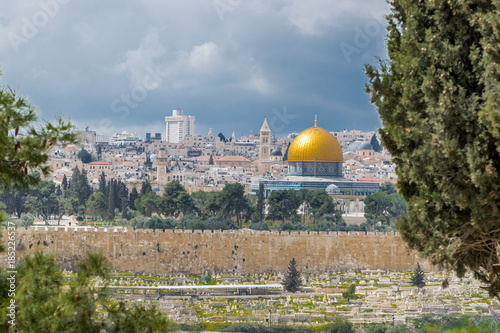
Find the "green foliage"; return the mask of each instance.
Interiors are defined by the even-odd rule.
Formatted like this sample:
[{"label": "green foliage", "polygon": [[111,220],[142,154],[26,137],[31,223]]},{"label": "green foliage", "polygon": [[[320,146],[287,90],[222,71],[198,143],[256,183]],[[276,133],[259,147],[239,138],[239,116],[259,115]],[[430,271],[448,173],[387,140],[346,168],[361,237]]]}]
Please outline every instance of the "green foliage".
[{"label": "green foliage", "polygon": [[150,183],[148,179],[146,177],[146,179],[142,184],[140,192],[140,196],[142,196],[152,191],[152,188]]},{"label": "green foliage", "polygon": [[411,277],[411,284],[420,288],[424,287],[426,285],[425,280],[425,274],[421,268],[419,263],[417,263],[417,266]]},{"label": "green foliage", "polygon": [[280,230],[282,231],[286,231],[305,230],[305,227],[301,224],[296,224],[289,222],[285,222],[280,225]]},{"label": "green foliage", "polygon": [[49,176],[50,168],[46,164],[49,157],[49,150],[58,142],[76,143],[76,136],[70,133],[72,126],[70,122],[65,122],[60,118],[56,124],[48,123],[41,125],[37,125],[38,119],[36,110],[25,98],[20,96],[10,88],[0,87],[0,157],[0,187],[4,189],[12,188],[25,189],[40,183],[41,179],[36,171],[45,176]]},{"label": "green foliage", "polygon": [[86,164],[89,163],[96,161],[96,157],[88,152],[85,148],[82,148],[81,151],[78,152],[77,156],[82,162]]},{"label": "green foliage", "polygon": [[395,224],[399,220],[402,215],[405,215],[407,210],[405,201],[402,196],[397,193],[390,194],[390,195],[384,192],[380,192],[369,195],[365,198],[365,216],[367,220],[367,223],[372,225],[379,222],[385,225]]},{"label": "green foliage", "polygon": [[149,217],[154,213],[159,213],[162,209],[163,202],[162,197],[158,196],[155,192],[151,191],[146,194],[135,200],[135,206],[138,211],[142,214]]},{"label": "green foliage", "polygon": [[[163,315],[153,308],[146,309],[135,306],[130,307],[121,302],[117,304],[106,302],[106,287],[109,276],[110,266],[106,263],[102,254],[87,254],[78,265],[76,283],[69,286],[64,285],[61,271],[53,255],[45,255],[37,252],[32,256],[23,257],[17,268],[15,302],[16,300],[16,326],[9,329],[5,310],[0,312],[0,330],[12,332],[18,331],[27,332],[95,332],[102,328],[111,332],[122,332],[169,331],[175,326]],[[98,304],[103,305],[108,318],[98,317],[97,308]],[[98,276],[104,283],[104,288],[100,289],[95,287],[95,280]]]},{"label": "green foliage", "polygon": [[336,333],[354,333],[356,332],[354,328],[352,323],[345,319],[336,319],[333,323],[326,325],[324,329],[325,332]]},{"label": "green foliage", "polygon": [[179,181],[175,180],[167,184],[164,189],[163,196],[161,199],[161,202],[159,206],[159,211],[163,214],[167,216],[172,216],[176,218],[182,213],[184,215],[195,212],[196,208],[195,203],[184,188]]},{"label": "green foliage", "polygon": [[32,215],[28,213],[29,214],[22,214],[20,219],[21,221],[21,226],[26,227],[28,227],[34,224],[35,217]]},{"label": "green foliage", "polygon": [[382,192],[390,195],[398,192],[394,184],[388,181],[383,183],[380,186],[380,192]]},{"label": "green foliage", "polygon": [[259,184],[259,189],[256,207],[255,217],[256,221],[262,221],[264,220],[265,210],[265,206],[266,202],[265,200],[264,185],[261,181]]},{"label": "green foliage", "polygon": [[237,225],[241,227],[242,221],[242,213],[245,213],[248,218],[250,215],[250,206],[248,200],[245,196],[245,189],[243,184],[237,183],[226,183],[223,189],[219,193],[217,197],[217,203],[220,207],[220,211],[223,216],[230,218],[236,217]]},{"label": "green foliage", "polygon": [[331,214],[335,212],[335,206],[332,199],[328,195],[325,190],[316,190],[308,200],[308,203],[311,209],[312,214],[314,219],[313,223],[316,224],[316,218],[326,214]]},{"label": "green foliage", "polygon": [[347,291],[342,293],[343,298],[349,301],[353,299],[358,299],[359,297],[359,296],[355,294],[356,285],[355,284],[351,284],[348,289]]},{"label": "green foliage", "polygon": [[26,202],[26,208],[32,213],[39,216],[42,216],[45,221],[47,221],[50,215],[56,214],[58,213],[59,205],[58,198],[56,194],[56,190],[55,185],[52,181],[43,181],[42,183],[31,190],[27,201]]},{"label": "green foliage", "polygon": [[470,1],[429,1],[423,2],[396,0],[390,2],[392,9],[387,18],[388,25],[387,46],[389,60],[380,62],[378,68],[366,66],[369,82],[367,90],[378,110],[384,128],[380,132],[385,147],[392,154],[398,176],[398,188],[408,203],[409,215],[399,221],[398,228],[411,249],[416,249],[435,264],[453,269],[462,278],[468,268],[485,284],[491,296],[498,296],[500,289],[500,258],[495,245],[500,237],[500,148],[500,62],[499,53],[500,43],[499,4],[495,1],[474,2]]},{"label": "green foliage", "polygon": [[104,196],[105,195],[100,192],[95,192],[97,193],[92,194],[87,201],[86,205],[87,213],[92,216],[96,217],[100,216],[103,220],[106,215],[107,211],[107,202]]},{"label": "green foliage", "polygon": [[80,206],[85,206],[88,199],[92,193],[92,189],[89,184],[86,171],[84,170],[80,171],[77,166],[73,171],[72,177],[69,183],[69,187],[65,194],[66,198],[72,197],[78,199]]},{"label": "green foliage", "polygon": [[376,136],[376,134],[374,134],[371,139],[370,142],[370,143],[373,148],[375,152],[380,152],[382,151],[382,147],[381,147],[379,142]]},{"label": "green foliage", "polygon": [[284,224],[286,219],[290,219],[297,214],[297,210],[304,201],[300,192],[292,190],[279,190],[271,193],[268,198],[269,210],[269,217],[273,219],[281,219]]},{"label": "green foliage", "polygon": [[255,222],[251,223],[251,224],[249,228],[255,230],[269,230],[269,225],[264,221],[257,221],[259,222]]},{"label": "green foliage", "polygon": [[300,273],[297,268],[297,265],[294,257],[293,259],[289,262],[287,274],[285,276],[283,284],[286,291],[292,292],[296,292],[302,284],[302,281]]}]

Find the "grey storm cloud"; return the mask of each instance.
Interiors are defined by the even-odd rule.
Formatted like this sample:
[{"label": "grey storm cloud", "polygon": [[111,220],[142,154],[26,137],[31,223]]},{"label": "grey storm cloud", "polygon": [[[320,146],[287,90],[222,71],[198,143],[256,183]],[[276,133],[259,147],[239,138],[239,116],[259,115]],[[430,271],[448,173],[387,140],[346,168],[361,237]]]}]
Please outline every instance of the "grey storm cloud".
[{"label": "grey storm cloud", "polygon": [[319,125],[329,130],[353,129],[372,130],[381,125],[378,116],[366,93],[363,66],[386,56],[384,48],[385,22],[383,16],[389,11],[385,0],[306,0],[202,0],[180,1],[142,0],[40,0],[17,0],[0,3],[0,41],[2,85],[8,85],[26,95],[41,112],[42,118],[50,120],[59,115],[70,118],[81,128],[85,123],[103,135],[126,130],[144,136],[145,132],[164,132],[164,116],[177,107],[196,117],[196,134],[204,135],[210,127],[227,135],[234,130],[239,135],[258,131],[265,116],[276,134],[299,131],[314,124],[314,115],[318,115]]}]

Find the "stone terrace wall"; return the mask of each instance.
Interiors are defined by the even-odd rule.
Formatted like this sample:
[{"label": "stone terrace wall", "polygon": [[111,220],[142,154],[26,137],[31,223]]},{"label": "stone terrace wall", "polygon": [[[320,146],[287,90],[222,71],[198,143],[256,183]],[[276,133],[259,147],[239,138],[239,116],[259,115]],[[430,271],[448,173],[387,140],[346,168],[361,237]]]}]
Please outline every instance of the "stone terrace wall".
[{"label": "stone terrace wall", "polygon": [[[164,231],[142,230],[132,230],[109,228],[56,228],[32,227],[27,230],[21,228],[17,229],[17,257],[31,254],[38,250],[47,253],[55,253],[63,268],[73,270],[75,264],[86,251],[96,251],[101,250],[116,270],[139,272],[149,274],[171,274],[180,273],[201,274],[208,272],[212,274],[225,273],[254,273],[285,272],[290,259],[295,258],[302,272],[311,274],[326,272],[369,269],[375,270],[404,271],[414,270],[418,261],[425,270],[433,270],[429,264],[418,257],[415,252],[409,253],[399,234],[385,233],[303,232],[289,232],[241,230],[229,231],[196,231],[168,230]],[[1,253],[0,264],[6,266],[6,253]],[[6,244],[6,232],[4,231],[4,244]]]}]

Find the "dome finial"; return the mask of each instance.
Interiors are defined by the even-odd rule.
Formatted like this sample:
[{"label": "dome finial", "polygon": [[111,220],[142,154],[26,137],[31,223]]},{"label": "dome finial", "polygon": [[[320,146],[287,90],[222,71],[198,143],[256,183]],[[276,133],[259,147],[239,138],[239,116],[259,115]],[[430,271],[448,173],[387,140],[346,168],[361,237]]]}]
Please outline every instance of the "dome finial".
[{"label": "dome finial", "polygon": [[315,126],[317,126],[317,115],[315,115]]}]

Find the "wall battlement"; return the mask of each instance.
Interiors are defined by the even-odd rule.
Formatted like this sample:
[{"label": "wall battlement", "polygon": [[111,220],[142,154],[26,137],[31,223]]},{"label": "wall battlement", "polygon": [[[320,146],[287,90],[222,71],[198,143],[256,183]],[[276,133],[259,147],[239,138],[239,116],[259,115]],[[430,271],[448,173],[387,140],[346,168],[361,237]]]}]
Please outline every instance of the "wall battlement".
[{"label": "wall battlement", "polygon": [[[295,258],[301,271],[305,273],[317,273],[364,269],[398,271],[406,271],[413,270],[419,261],[424,269],[431,270],[431,266],[414,252],[408,252],[404,243],[398,233],[332,232],[300,232],[258,231],[246,229],[221,231],[201,230],[154,230],[147,229],[131,230],[116,228],[32,227],[27,229],[18,228],[16,239],[18,257],[31,254],[38,250],[44,253],[55,253],[63,269],[73,270],[77,261],[88,251],[101,251],[116,270],[137,272],[149,274],[176,274],[180,273],[201,274],[208,272],[212,274],[286,272],[289,260]],[[6,252],[0,255],[0,264],[5,268],[7,261]],[[6,244],[6,232],[4,232],[4,244]]]}]

